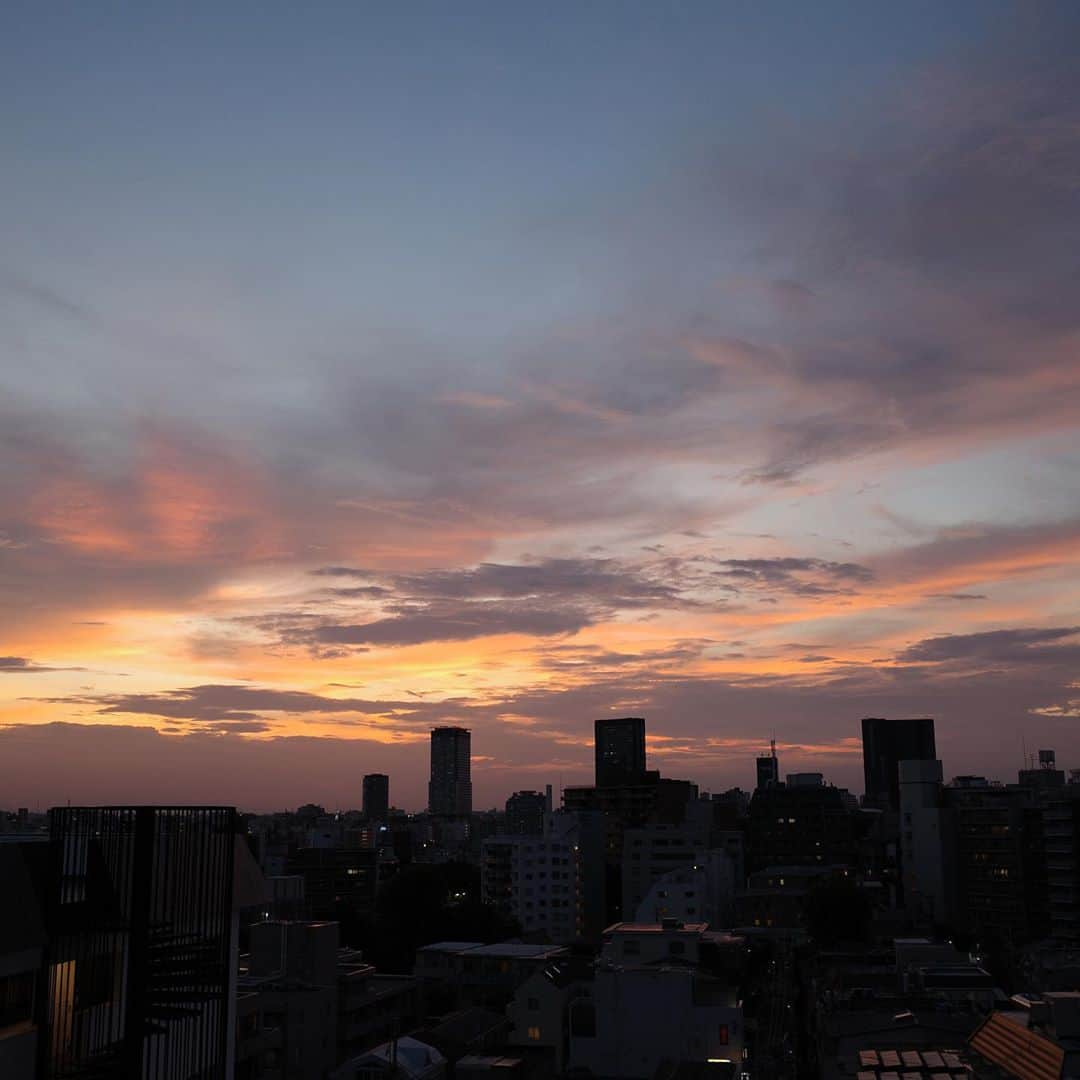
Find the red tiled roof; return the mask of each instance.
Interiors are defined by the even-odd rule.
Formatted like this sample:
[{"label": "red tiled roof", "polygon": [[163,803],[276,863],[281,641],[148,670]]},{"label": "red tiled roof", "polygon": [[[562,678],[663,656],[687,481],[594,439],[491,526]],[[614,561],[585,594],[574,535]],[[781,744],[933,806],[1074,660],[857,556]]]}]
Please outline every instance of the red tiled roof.
[{"label": "red tiled roof", "polygon": [[1061,1077],[1064,1063],[1064,1050],[1051,1041],[1000,1013],[994,1013],[974,1032],[969,1041],[970,1047],[988,1061],[1000,1067],[1019,1080],[1057,1080]]}]

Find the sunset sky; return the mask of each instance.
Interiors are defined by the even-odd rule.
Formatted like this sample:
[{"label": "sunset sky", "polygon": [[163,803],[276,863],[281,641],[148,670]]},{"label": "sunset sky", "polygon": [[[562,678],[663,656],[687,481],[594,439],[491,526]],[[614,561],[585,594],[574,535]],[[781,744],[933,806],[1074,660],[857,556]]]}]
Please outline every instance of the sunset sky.
[{"label": "sunset sky", "polygon": [[363,3],[49,4],[11,0],[0,20],[0,807],[76,802],[224,802],[252,809],[358,806],[363,772],[388,771],[395,805],[425,805],[430,725],[450,721],[473,729],[475,805],[501,804],[510,790],[589,781],[594,719],[645,715],[651,766],[711,790],[753,785],[753,759],[775,732],[782,772],[812,770],[861,792],[860,716],[934,715],[944,770],[1013,778],[1024,751],[1054,746],[1063,767],[1080,767],[1080,14],[1077,4],[920,3]]}]

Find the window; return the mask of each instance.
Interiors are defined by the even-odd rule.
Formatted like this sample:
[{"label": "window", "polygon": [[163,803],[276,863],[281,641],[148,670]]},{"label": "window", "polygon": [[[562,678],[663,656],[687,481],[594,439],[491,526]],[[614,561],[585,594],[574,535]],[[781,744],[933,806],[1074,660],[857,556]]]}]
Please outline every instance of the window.
[{"label": "window", "polygon": [[729,1027],[725,1023],[719,1026],[718,1037],[719,1043],[726,1046],[729,1042]]},{"label": "window", "polygon": [[528,1037],[531,1041],[539,1041],[541,1037],[541,1029],[537,1026],[530,1026],[527,1033]]},{"label": "window", "polygon": [[540,1007],[539,1000],[534,997],[529,997],[527,1000],[527,1009],[530,1011],[538,1011]]},{"label": "window", "polygon": [[0,1030],[9,1026],[30,1021],[32,1014],[34,975],[31,971],[0,978]]}]

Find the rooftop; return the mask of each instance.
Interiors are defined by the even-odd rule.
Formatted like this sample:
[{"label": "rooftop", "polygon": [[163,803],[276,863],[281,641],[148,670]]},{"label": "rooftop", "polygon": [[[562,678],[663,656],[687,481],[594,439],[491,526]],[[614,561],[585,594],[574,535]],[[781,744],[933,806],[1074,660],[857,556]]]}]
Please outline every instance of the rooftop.
[{"label": "rooftop", "polygon": [[1061,1077],[1066,1054],[1063,1048],[1000,1012],[995,1012],[978,1028],[969,1041],[970,1047],[983,1058],[1006,1071],[1007,1075],[1023,1080],[1057,1080]]},{"label": "rooftop", "polygon": [[609,926],[604,932],[605,934],[624,933],[645,934],[643,933],[656,934],[679,932],[693,934],[702,934],[708,929],[708,923],[686,923],[673,926],[666,926],[660,923],[643,923],[621,922]]},{"label": "rooftop", "polygon": [[463,942],[445,941],[422,946],[417,951],[421,953],[430,952],[465,954],[472,956],[530,959],[556,958],[566,954],[566,947],[518,942],[502,942],[487,944],[476,942]]}]

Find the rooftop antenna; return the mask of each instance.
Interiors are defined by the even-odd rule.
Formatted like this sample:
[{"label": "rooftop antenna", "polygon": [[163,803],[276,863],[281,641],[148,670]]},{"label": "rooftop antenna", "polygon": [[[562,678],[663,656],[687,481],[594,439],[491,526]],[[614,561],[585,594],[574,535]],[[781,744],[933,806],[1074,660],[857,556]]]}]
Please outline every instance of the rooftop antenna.
[{"label": "rooftop antenna", "polygon": [[776,743],[775,736],[774,734],[770,741],[770,753],[772,758],[775,759],[776,757]]}]

